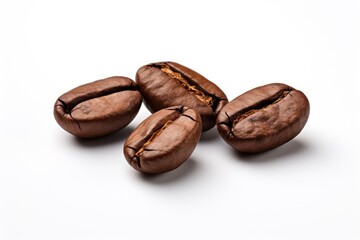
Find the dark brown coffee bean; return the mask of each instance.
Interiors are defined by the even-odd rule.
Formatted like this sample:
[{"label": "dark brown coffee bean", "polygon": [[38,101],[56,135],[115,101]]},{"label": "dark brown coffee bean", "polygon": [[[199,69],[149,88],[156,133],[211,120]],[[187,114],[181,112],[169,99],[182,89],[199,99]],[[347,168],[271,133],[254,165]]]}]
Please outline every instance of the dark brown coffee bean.
[{"label": "dark brown coffee bean", "polygon": [[146,106],[151,112],[155,112],[163,108],[179,105],[186,106],[198,111],[200,114],[202,121],[202,130],[205,131],[210,129],[215,126],[216,121],[216,117],[220,110],[228,101],[226,96],[222,90],[212,82],[207,79],[198,73],[186,67],[174,62],[160,62],[142,66],[137,72],[136,77],[136,81],[144,98],[144,102]]},{"label": "dark brown coffee bean", "polygon": [[187,160],[194,150],[201,136],[201,119],[199,113],[187,107],[179,106],[166,108],[154,113],[142,122],[129,136],[124,145],[124,154],[126,159],[130,165],[141,172],[153,174],[163,173],[177,168]]},{"label": "dark brown coffee bean", "polygon": [[227,104],[220,112],[217,118],[217,127],[220,134],[227,143],[240,152],[251,153],[266,151],[277,147],[289,141],[299,134],[305,125],[309,116],[310,108],[309,102],[307,98],[302,92],[284,84],[277,83],[273,83],[250,90],[239,96]]},{"label": "dark brown coffee bean", "polygon": [[57,100],[54,107],[54,115],[56,120],[61,127],[68,132],[78,137],[85,138],[91,138],[103,136],[114,132],[121,129],[130,123],[139,111],[142,101],[142,97],[134,81],[125,77],[112,77],[79,86],[60,96]]}]

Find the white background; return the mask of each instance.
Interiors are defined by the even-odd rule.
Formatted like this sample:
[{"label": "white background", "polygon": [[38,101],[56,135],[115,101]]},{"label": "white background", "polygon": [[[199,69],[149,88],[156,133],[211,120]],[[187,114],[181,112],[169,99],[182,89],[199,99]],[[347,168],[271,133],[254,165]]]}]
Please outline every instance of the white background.
[{"label": "white background", "polygon": [[[161,1],[157,0],[147,1],[32,1],[0,0],[0,239],[279,239],[343,239],[360,240],[360,181],[359,126],[360,104],[359,90],[360,64],[360,4],[359,0],[319,1],[270,1],[266,0],[244,1]],[[221,87],[230,100],[253,87],[273,82],[283,82],[303,91],[311,102],[310,120],[297,138],[273,151],[251,156],[238,155],[219,137],[215,128],[205,133],[190,159],[177,170],[157,176],[145,176],[132,169],[124,159],[122,151],[124,140],[136,126],[150,114],[143,105],[138,115],[128,127],[113,135],[92,141],[79,140],[62,130],[53,119],[53,104],[59,95],[79,85],[99,79],[116,75],[134,77],[138,68],[150,62],[167,60],[176,61],[197,71]]]}]

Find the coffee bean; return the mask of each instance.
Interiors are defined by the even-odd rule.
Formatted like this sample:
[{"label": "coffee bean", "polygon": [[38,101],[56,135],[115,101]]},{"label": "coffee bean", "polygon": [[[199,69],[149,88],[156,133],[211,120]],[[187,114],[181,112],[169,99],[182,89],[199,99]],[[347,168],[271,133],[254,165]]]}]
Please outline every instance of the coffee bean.
[{"label": "coffee bean", "polygon": [[124,154],[126,159],[130,165],[139,171],[146,173],[154,174],[163,173],[174,169],[178,167],[186,161],[192,153],[201,136],[201,119],[199,113],[187,107],[181,106],[177,106],[160,110],[154,113],[142,122],[129,136],[124,145]]},{"label": "coffee bean", "polygon": [[121,129],[130,123],[139,111],[142,101],[142,97],[134,81],[125,77],[111,77],[82,85],[71,90],[60,96],[57,100],[54,106],[54,115],[56,120],[61,127],[68,132],[78,137],[85,138],[91,138],[103,136],[114,132]]},{"label": "coffee bean", "polygon": [[137,72],[136,77],[136,81],[144,98],[144,102],[146,106],[151,112],[155,112],[163,108],[179,105],[189,107],[199,112],[202,120],[202,130],[205,131],[210,129],[215,126],[216,121],[216,117],[220,110],[228,101],[226,96],[220,88],[212,82],[193,70],[174,62],[160,62],[142,66]]},{"label": "coffee bean", "polygon": [[227,104],[220,112],[217,118],[217,127],[220,134],[225,141],[231,146],[240,152],[251,153],[266,151],[277,147],[289,141],[299,134],[307,122],[310,110],[309,102],[306,96],[302,92],[284,84],[274,83],[252,89],[239,96]]}]

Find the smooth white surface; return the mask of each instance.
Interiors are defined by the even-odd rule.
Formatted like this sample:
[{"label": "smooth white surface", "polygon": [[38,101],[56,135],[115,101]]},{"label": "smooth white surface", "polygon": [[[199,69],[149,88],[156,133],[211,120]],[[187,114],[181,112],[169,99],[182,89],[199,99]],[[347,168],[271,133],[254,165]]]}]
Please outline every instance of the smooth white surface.
[{"label": "smooth white surface", "polygon": [[[158,1],[32,1],[0,0],[0,7],[0,192],[0,239],[264,239],[339,239],[360,240],[360,159],[359,148],[360,80],[360,2],[356,0],[322,1]],[[301,90],[308,96],[311,104],[310,119],[298,138],[275,150],[254,156],[243,156],[236,153],[217,135],[216,129],[205,133],[189,161],[175,171],[157,176],[145,176],[132,169],[124,159],[122,149],[125,138],[149,113],[144,105],[133,122],[123,131],[102,139],[90,141],[77,140],[57,126],[52,114],[53,104],[58,96],[78,85],[114,75],[133,77],[139,67],[151,62],[166,60],[176,61],[196,70],[221,87],[230,99],[254,87],[273,82],[283,82]]]}]

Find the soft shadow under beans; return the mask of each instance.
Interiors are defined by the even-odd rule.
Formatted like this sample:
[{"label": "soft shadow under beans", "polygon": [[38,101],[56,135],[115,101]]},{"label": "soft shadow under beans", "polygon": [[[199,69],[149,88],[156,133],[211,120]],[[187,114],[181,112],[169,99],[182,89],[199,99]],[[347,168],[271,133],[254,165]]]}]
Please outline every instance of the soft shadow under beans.
[{"label": "soft shadow under beans", "polygon": [[309,150],[309,146],[307,145],[303,142],[297,139],[295,139],[275,149],[267,151],[262,153],[250,154],[246,154],[238,152],[234,150],[233,151],[233,152],[237,159],[249,163],[265,163],[282,160],[287,160],[290,156],[298,154],[305,151]]},{"label": "soft shadow under beans", "polygon": [[219,134],[216,128],[216,125],[215,127],[207,131],[202,133],[200,140],[200,142],[209,142],[217,140],[219,138]]},{"label": "soft shadow under beans", "polygon": [[74,137],[73,138],[74,142],[79,146],[89,148],[106,146],[107,145],[117,144],[120,142],[125,140],[131,133],[134,129],[134,127],[128,126],[112,134],[102,137],[91,139],[85,139]]},{"label": "soft shadow under beans", "polygon": [[186,162],[176,169],[165,173],[152,175],[152,174],[139,173],[139,178],[149,183],[157,184],[161,185],[162,184],[167,184],[172,183],[191,176],[196,169],[198,168],[198,163],[197,165],[196,160],[191,157],[186,161]]}]

